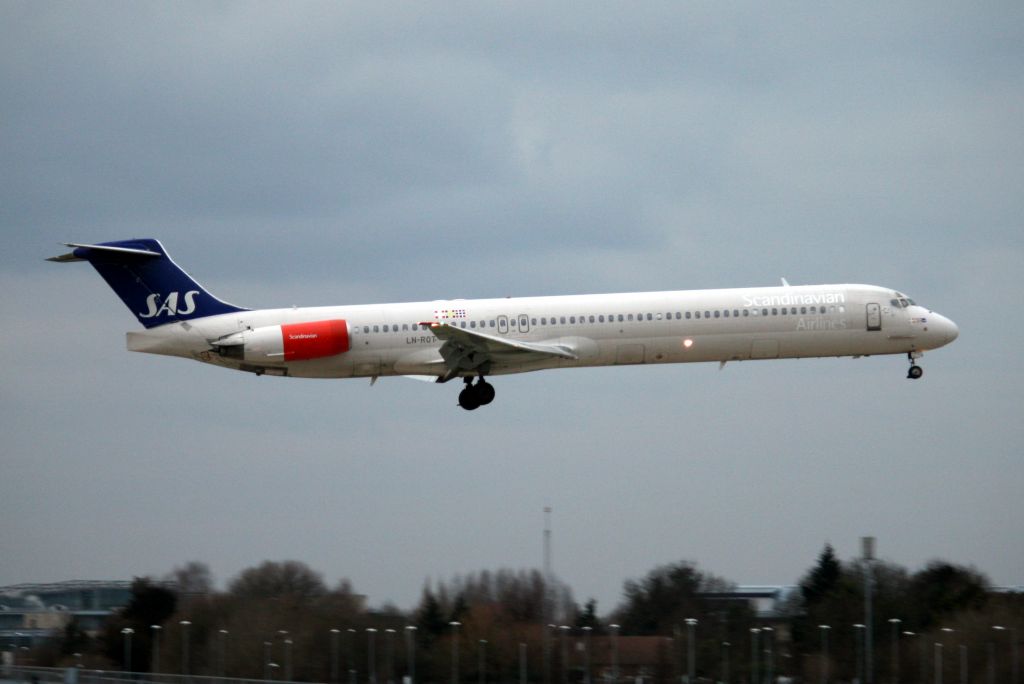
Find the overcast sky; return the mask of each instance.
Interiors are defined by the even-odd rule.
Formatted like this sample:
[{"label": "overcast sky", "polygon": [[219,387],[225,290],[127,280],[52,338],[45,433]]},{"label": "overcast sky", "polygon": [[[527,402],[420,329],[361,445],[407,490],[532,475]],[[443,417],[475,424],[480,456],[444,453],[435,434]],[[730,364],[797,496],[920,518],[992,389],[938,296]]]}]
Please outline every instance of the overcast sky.
[{"label": "overcast sky", "polygon": [[[623,581],[684,558],[737,583],[794,584],[829,541],[843,559],[858,554],[860,536],[875,535],[880,556],[914,570],[935,557],[975,566],[999,585],[1024,585],[1024,369],[1019,350],[1024,328],[1016,306],[1024,291],[1024,9],[1021,2],[955,3],[277,3],[1,2],[0,7],[0,505],[0,584],[160,575],[192,559],[208,563],[221,583],[264,559],[305,561],[332,584],[344,576],[373,603],[413,607],[425,580],[485,569],[540,567],[545,506],[553,507],[554,568],[581,602],[593,596],[604,614],[618,603]],[[472,413],[456,407],[457,387],[397,379],[339,381],[262,378],[171,358],[128,353],[123,338],[138,322],[87,264],[47,264],[64,243],[132,238],[158,237],[178,262],[221,299],[252,307],[772,285],[858,281],[899,289],[960,324],[960,340],[923,358],[924,379],[908,382],[903,357],[565,370],[496,378],[496,403]]]}]

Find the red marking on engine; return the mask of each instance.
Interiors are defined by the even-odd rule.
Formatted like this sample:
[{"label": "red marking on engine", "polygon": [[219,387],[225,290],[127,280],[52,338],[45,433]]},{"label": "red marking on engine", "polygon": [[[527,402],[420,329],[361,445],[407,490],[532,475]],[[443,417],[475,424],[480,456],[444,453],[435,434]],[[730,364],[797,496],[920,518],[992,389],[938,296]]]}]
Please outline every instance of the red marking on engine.
[{"label": "red marking on engine", "polygon": [[347,325],[344,320],[326,320],[310,322],[281,325],[285,361],[296,361],[312,359],[335,355],[348,351],[350,347],[350,341]]}]

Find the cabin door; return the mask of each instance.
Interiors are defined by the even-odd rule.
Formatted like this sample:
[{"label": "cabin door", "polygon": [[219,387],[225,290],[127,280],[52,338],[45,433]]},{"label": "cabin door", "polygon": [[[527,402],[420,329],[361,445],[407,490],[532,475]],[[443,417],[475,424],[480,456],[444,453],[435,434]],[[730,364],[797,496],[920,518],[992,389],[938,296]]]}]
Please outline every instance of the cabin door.
[{"label": "cabin door", "polygon": [[866,329],[869,331],[880,331],[882,328],[882,324],[881,309],[879,303],[868,303],[866,306]]}]

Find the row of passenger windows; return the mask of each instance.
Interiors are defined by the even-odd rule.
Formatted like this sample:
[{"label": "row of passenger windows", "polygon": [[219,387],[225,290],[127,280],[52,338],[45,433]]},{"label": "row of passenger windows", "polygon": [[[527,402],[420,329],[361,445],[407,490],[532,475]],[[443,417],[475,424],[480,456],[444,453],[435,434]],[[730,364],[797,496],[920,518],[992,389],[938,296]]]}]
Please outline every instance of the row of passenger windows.
[{"label": "row of passenger windows", "polygon": [[[590,323],[640,322],[649,321],[736,318],[744,317],[802,315],[817,315],[845,313],[845,306],[840,305],[829,306],[754,308],[655,313],[621,314],[594,314],[574,316],[546,317],[533,317],[528,321],[531,326],[570,325]],[[391,324],[363,326],[362,332],[403,332],[424,330],[425,326],[415,324]],[[474,329],[497,328],[497,319],[491,319],[486,321],[451,321],[451,324],[466,329]],[[509,317],[507,325],[514,330],[520,326],[517,317]]]}]

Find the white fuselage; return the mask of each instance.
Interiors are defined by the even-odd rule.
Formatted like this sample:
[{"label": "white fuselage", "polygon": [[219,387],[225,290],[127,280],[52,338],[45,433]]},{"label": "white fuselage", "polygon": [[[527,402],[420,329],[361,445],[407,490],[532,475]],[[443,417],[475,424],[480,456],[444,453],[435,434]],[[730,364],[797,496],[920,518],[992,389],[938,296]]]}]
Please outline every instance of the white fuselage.
[{"label": "white fuselage", "polygon": [[[566,350],[566,357],[496,354],[486,372],[491,375],[540,370],[545,368],[810,357],[859,356],[921,352],[946,345],[958,336],[954,322],[914,303],[898,292],[873,285],[828,285],[442,301],[368,305],[257,310],[211,316],[182,323],[176,322],[128,334],[129,350],[186,357],[240,370],[297,377],[343,378],[400,375],[442,376],[445,368],[440,341],[429,324],[450,326],[494,337]],[[213,342],[270,326],[328,320],[345,322],[348,333],[348,350],[331,356],[294,361],[273,355],[239,360],[215,352]]]}]

